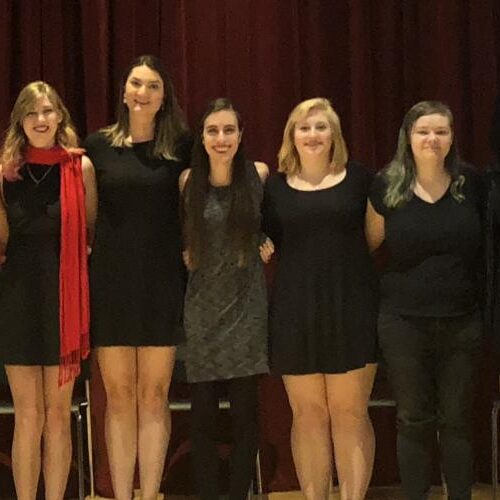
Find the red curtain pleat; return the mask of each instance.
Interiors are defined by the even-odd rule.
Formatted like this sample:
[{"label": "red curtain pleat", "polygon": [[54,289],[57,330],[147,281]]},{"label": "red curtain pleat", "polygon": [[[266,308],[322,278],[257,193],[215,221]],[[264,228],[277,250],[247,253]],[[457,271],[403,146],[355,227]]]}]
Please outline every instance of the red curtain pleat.
[{"label": "red curtain pleat", "polygon": [[[54,85],[65,100],[82,136],[113,121],[120,75],[131,59],[145,52],[161,56],[170,70],[179,99],[193,128],[208,101],[225,94],[234,101],[246,122],[245,139],[250,156],[267,162],[274,168],[285,122],[292,107],[303,98],[325,96],[331,99],[341,118],[351,155],[376,171],[389,161],[395,149],[398,129],[404,112],[419,99],[440,99],[451,105],[456,118],[456,137],[464,158],[481,167],[490,158],[489,131],[493,107],[500,85],[500,3],[496,0],[461,2],[454,0],[382,0],[375,2],[355,0],[0,0],[0,130],[5,130],[14,100],[21,87],[32,80],[45,79]],[[269,378],[262,384],[262,461],[267,489],[275,490],[297,488],[288,442],[289,411],[280,382]],[[489,474],[488,413],[495,382],[491,363],[484,363],[476,413],[478,479],[486,481]],[[381,410],[373,414],[379,440],[373,483],[385,484],[398,481],[394,452],[394,420],[389,411]],[[93,387],[97,488],[100,495],[112,495],[104,442],[103,416],[105,397],[94,365]],[[166,483],[174,490],[190,474],[187,466],[180,472],[170,471]],[[174,432],[185,432],[174,420]]]}]

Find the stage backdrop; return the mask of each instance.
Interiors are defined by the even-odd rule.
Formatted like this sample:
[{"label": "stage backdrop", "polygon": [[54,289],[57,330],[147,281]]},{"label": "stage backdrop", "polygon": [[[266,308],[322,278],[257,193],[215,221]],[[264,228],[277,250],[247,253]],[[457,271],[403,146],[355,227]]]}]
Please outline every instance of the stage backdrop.
[{"label": "stage backdrop", "polygon": [[[245,139],[251,156],[274,166],[286,116],[295,104],[306,97],[328,96],[341,117],[351,155],[374,170],[383,166],[394,152],[397,133],[404,112],[419,99],[438,99],[449,103],[456,116],[456,135],[463,157],[481,167],[489,160],[489,132],[491,115],[500,80],[500,3],[496,0],[469,1],[441,0],[193,0],[0,0],[0,129],[5,129],[16,93],[29,81],[43,79],[54,85],[64,98],[82,136],[112,121],[119,77],[129,60],[143,53],[158,54],[169,66],[179,99],[192,127],[208,100],[224,95],[231,98],[246,120]],[[263,385],[263,458],[267,488],[282,489],[295,486],[287,443],[288,408],[278,380],[267,380]],[[489,473],[488,410],[496,389],[493,371],[486,362],[478,394],[478,478],[485,480]],[[374,482],[397,481],[394,456],[394,421],[389,411],[375,415],[379,444]],[[102,408],[96,408],[98,485],[102,493],[109,493],[102,434]],[[104,402],[98,376],[93,378],[96,401]]]}]

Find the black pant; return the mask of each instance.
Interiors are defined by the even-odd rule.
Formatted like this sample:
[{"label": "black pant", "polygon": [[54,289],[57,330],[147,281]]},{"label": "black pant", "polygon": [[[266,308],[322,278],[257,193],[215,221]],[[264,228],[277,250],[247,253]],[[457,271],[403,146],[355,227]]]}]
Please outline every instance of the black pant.
[{"label": "black pant", "polygon": [[[257,443],[258,426],[257,415],[257,376],[227,379],[233,438],[233,446],[231,456],[229,499],[234,500],[242,500],[246,498],[253,475],[258,444]],[[192,407],[192,445],[194,468],[199,495],[202,500],[210,500],[217,499],[219,495],[218,474],[217,429],[218,401],[218,381],[195,383],[191,385]]]},{"label": "black pant", "polygon": [[422,500],[427,498],[431,482],[431,450],[438,435],[442,469],[447,483],[450,500],[470,500],[473,480],[473,455],[470,426],[474,392],[474,377],[481,345],[481,324],[478,312],[458,317],[432,318],[383,314],[379,318],[379,339],[397,404],[398,433],[397,450],[403,490],[410,500]]}]

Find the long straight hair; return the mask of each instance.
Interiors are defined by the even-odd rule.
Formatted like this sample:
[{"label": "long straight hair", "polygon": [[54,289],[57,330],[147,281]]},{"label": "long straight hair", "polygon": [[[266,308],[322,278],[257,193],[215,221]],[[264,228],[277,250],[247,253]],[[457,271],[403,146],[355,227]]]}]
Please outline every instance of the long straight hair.
[{"label": "long straight hair", "polygon": [[127,139],[130,133],[129,109],[124,102],[124,95],[126,83],[133,69],[140,66],[145,66],[158,73],[163,83],[164,93],[163,103],[155,116],[154,138],[150,153],[152,157],[178,160],[176,150],[180,139],[187,133],[187,128],[182,111],[175,96],[172,80],[160,59],[152,55],[142,55],[132,61],[123,74],[120,85],[117,107],[117,122],[101,130],[114,147],[130,147],[131,143]]},{"label": "long straight hair", "polygon": [[[435,114],[439,114],[448,118],[450,127],[453,133],[453,116],[449,107],[441,102],[437,101],[421,101],[413,106],[405,115],[399,132],[397,149],[394,158],[380,174],[386,179],[387,188],[384,198],[385,205],[390,208],[394,208],[404,205],[412,198],[416,177],[416,167],[410,140],[412,130],[415,123],[420,117]],[[450,149],[445,159],[444,166],[451,179],[450,193],[459,203],[465,199],[462,188],[465,181],[465,177],[461,173],[463,163],[458,153],[454,137]]]},{"label": "long straight hair", "polygon": [[[191,263],[194,268],[199,266],[206,247],[207,236],[204,215],[209,187],[210,160],[203,143],[203,132],[206,119],[212,114],[224,110],[232,111],[236,117],[240,135],[243,131],[241,118],[228,98],[218,98],[210,103],[202,117],[194,141],[191,159],[191,171],[184,189],[183,208],[184,232],[185,242],[190,254]],[[227,223],[227,232],[234,253],[240,265],[246,265],[252,252],[255,252],[257,235],[260,228],[260,219],[259,202],[252,193],[252,181],[248,173],[243,145],[241,139],[231,165],[230,205]]]}]

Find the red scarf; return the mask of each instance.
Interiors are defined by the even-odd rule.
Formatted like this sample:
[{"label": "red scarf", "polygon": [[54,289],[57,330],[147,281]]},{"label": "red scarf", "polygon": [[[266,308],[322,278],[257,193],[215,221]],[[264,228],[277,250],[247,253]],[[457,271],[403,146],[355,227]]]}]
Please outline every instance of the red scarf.
[{"label": "red scarf", "polygon": [[85,200],[80,151],[70,152],[59,146],[46,150],[29,146],[24,156],[24,163],[51,165],[59,164],[61,169],[60,182],[61,226],[59,284],[60,322],[60,348],[59,381],[60,386],[78,376],[80,372],[80,358],[85,359],[89,353],[89,321],[90,317],[88,272],[87,265],[87,245]]}]

